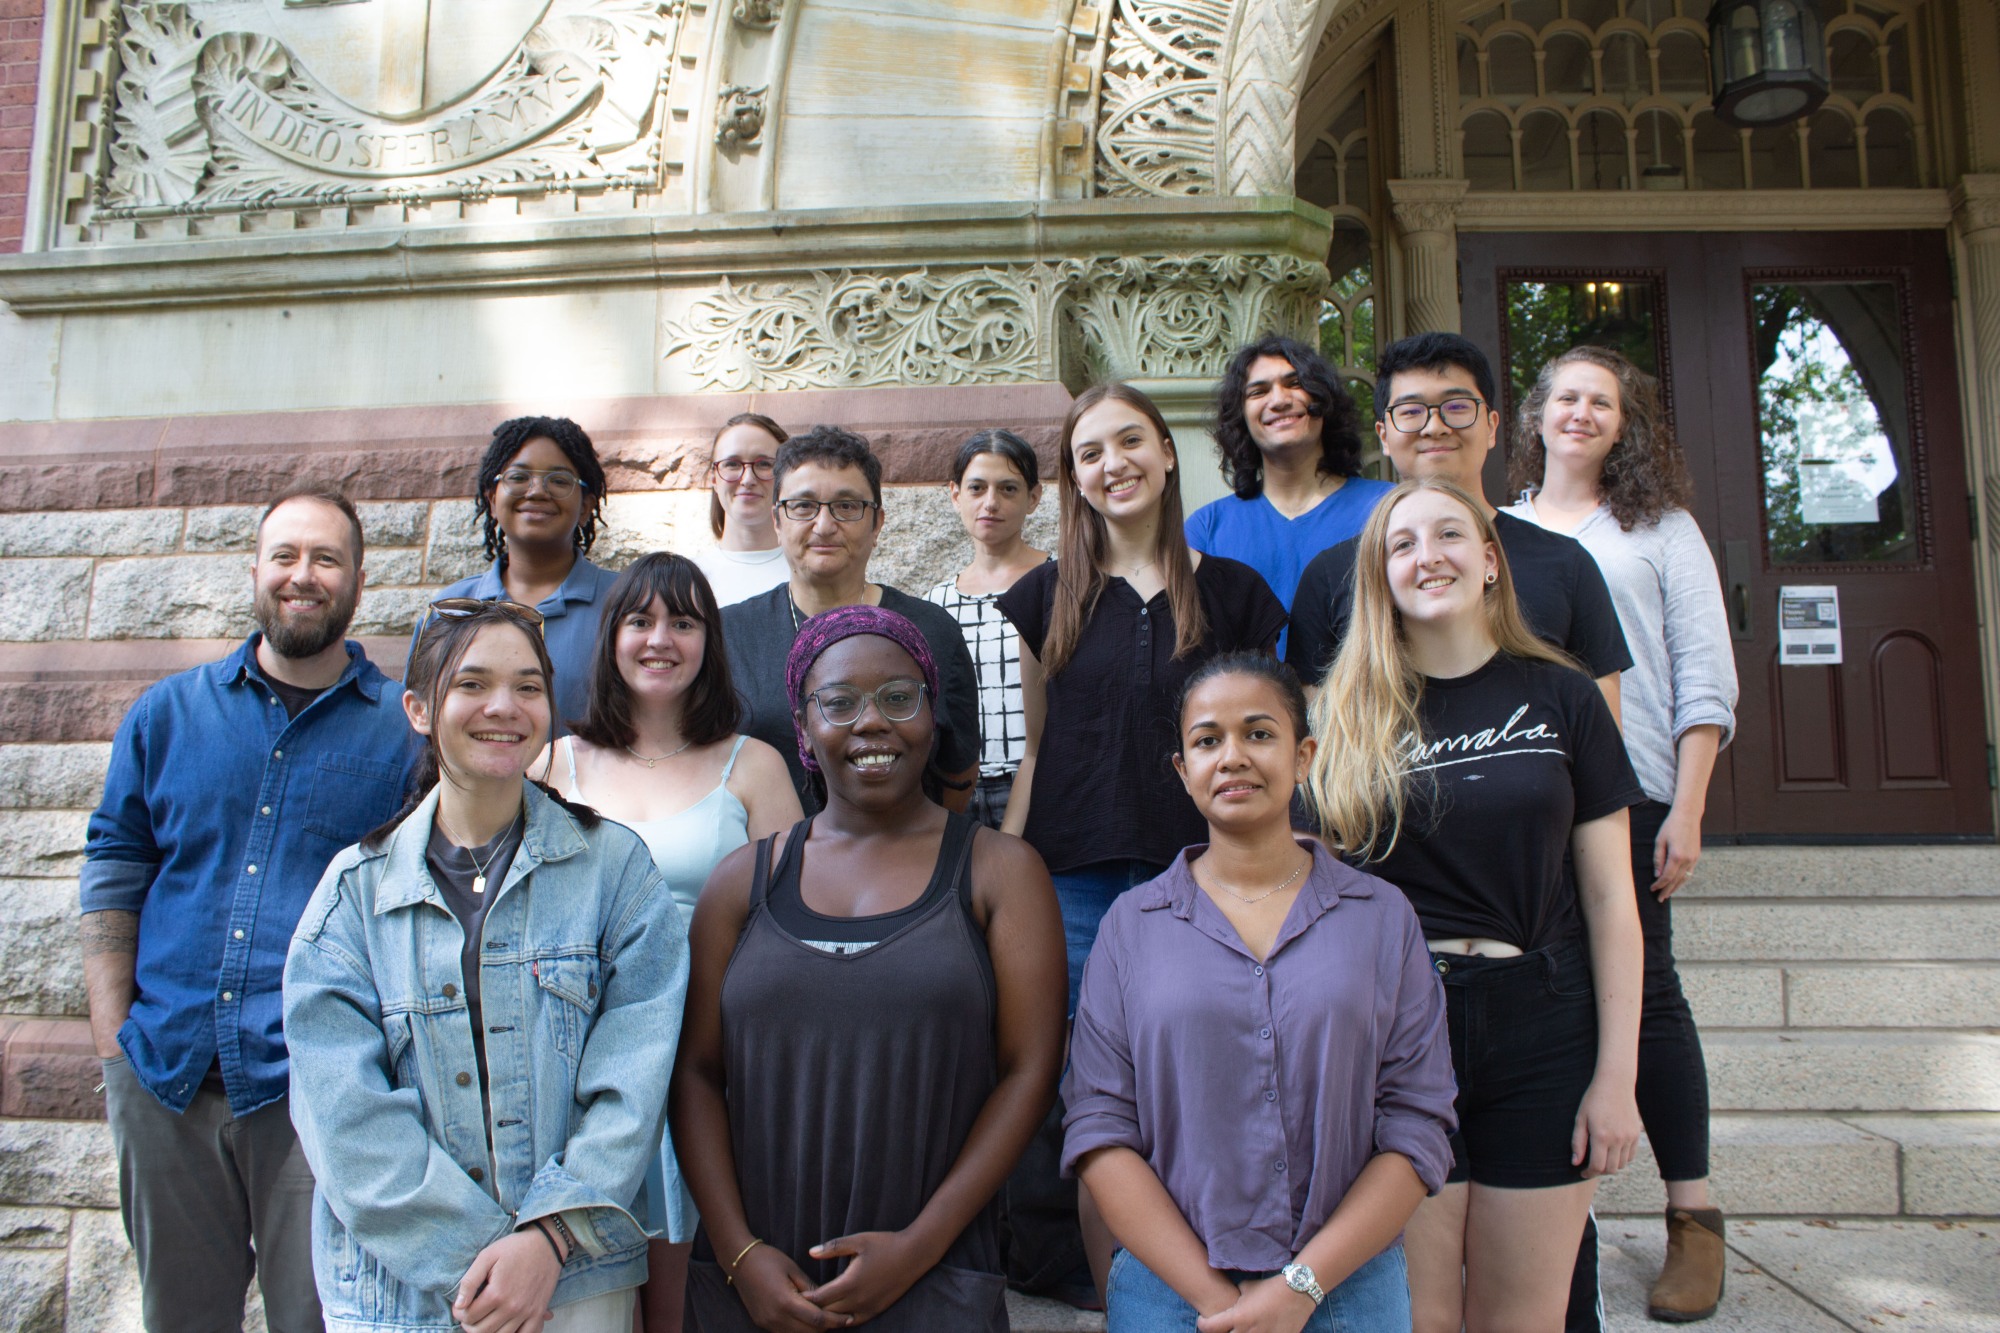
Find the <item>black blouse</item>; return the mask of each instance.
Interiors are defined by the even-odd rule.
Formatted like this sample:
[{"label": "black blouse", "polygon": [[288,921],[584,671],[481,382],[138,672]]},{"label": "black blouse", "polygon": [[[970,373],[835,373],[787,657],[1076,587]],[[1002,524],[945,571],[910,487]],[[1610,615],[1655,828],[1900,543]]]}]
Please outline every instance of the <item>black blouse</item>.
[{"label": "black blouse", "polygon": [[[1208,658],[1237,650],[1271,651],[1287,617],[1282,605],[1254,568],[1224,557],[1203,555],[1194,580],[1209,626],[1197,649],[1175,661],[1176,629],[1164,590],[1145,603],[1126,580],[1111,576],[1062,672],[1047,680],[1046,705],[1024,836],[1055,873],[1103,861],[1135,859],[1165,866],[1186,846],[1206,841],[1206,824],[1170,765],[1178,743],[1178,702],[1186,679]],[[1026,574],[1000,600],[999,605],[1034,655],[1041,657],[1052,613],[1058,565],[1051,560]]]}]

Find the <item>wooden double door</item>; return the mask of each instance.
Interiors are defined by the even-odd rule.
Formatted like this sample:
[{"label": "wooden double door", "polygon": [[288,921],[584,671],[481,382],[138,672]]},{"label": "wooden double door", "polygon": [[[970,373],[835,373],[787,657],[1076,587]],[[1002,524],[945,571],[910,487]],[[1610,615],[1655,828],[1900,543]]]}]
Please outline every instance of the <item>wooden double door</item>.
[{"label": "wooden double door", "polygon": [[[1741,687],[1737,734],[1711,785],[1706,831],[1747,840],[1942,839],[1990,837],[1993,830],[1973,584],[1971,514],[1965,477],[1946,241],[1942,232],[1460,235],[1463,327],[1500,369],[1505,443],[1518,437],[1517,411],[1541,364],[1576,341],[1614,346],[1661,378],[1670,420],[1696,481],[1694,513],[1717,556]],[[1504,503],[1506,466],[1497,449],[1486,476],[1489,497]],[[1839,664],[1827,631],[1810,632],[1837,603]],[[1781,602],[1796,632],[1781,635]]]}]

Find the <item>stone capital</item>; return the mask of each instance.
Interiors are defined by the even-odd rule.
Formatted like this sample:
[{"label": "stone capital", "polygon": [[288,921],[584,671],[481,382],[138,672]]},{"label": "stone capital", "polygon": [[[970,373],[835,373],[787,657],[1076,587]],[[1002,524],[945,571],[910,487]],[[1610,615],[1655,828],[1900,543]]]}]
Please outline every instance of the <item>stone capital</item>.
[{"label": "stone capital", "polygon": [[1457,218],[1469,189],[1469,182],[1462,179],[1434,179],[1392,180],[1387,183],[1394,216],[1399,227],[1406,234],[1429,232],[1451,233],[1456,230]]},{"label": "stone capital", "polygon": [[2000,243],[2000,173],[1967,174],[1951,189],[1950,198],[1954,220],[1965,235],[1981,244]]}]

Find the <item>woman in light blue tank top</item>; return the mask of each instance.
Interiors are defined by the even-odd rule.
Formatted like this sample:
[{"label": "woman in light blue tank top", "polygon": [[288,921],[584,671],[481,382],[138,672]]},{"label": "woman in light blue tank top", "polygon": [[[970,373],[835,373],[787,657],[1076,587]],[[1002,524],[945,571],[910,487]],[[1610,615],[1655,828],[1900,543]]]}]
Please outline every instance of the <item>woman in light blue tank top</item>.
[{"label": "woman in light blue tank top", "polygon": [[[593,656],[587,711],[581,724],[549,749],[541,770],[563,795],[631,828],[645,842],[684,919],[689,917],[712,868],[734,848],[789,827],[803,817],[783,759],[768,744],[737,733],[741,715],[722,638],[722,622],[709,582],[692,560],[658,551],[639,558],[619,576],[607,595]],[[649,1226],[659,1235],[649,1249],[649,1278],[640,1299],[647,1333],[678,1333],[689,1245],[697,1220],[662,1120],[662,1143],[641,1198]]]}]

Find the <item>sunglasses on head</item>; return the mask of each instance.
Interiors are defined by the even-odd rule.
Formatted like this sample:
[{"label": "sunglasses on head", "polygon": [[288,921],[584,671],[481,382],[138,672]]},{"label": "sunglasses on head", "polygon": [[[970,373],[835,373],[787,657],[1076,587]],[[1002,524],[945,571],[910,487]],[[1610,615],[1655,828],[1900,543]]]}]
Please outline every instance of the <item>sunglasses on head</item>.
[{"label": "sunglasses on head", "polygon": [[490,608],[494,608],[540,632],[544,625],[544,617],[538,610],[524,604],[504,599],[487,600],[467,597],[440,598],[430,604],[429,611],[435,615],[450,619],[461,619],[476,615]]}]

